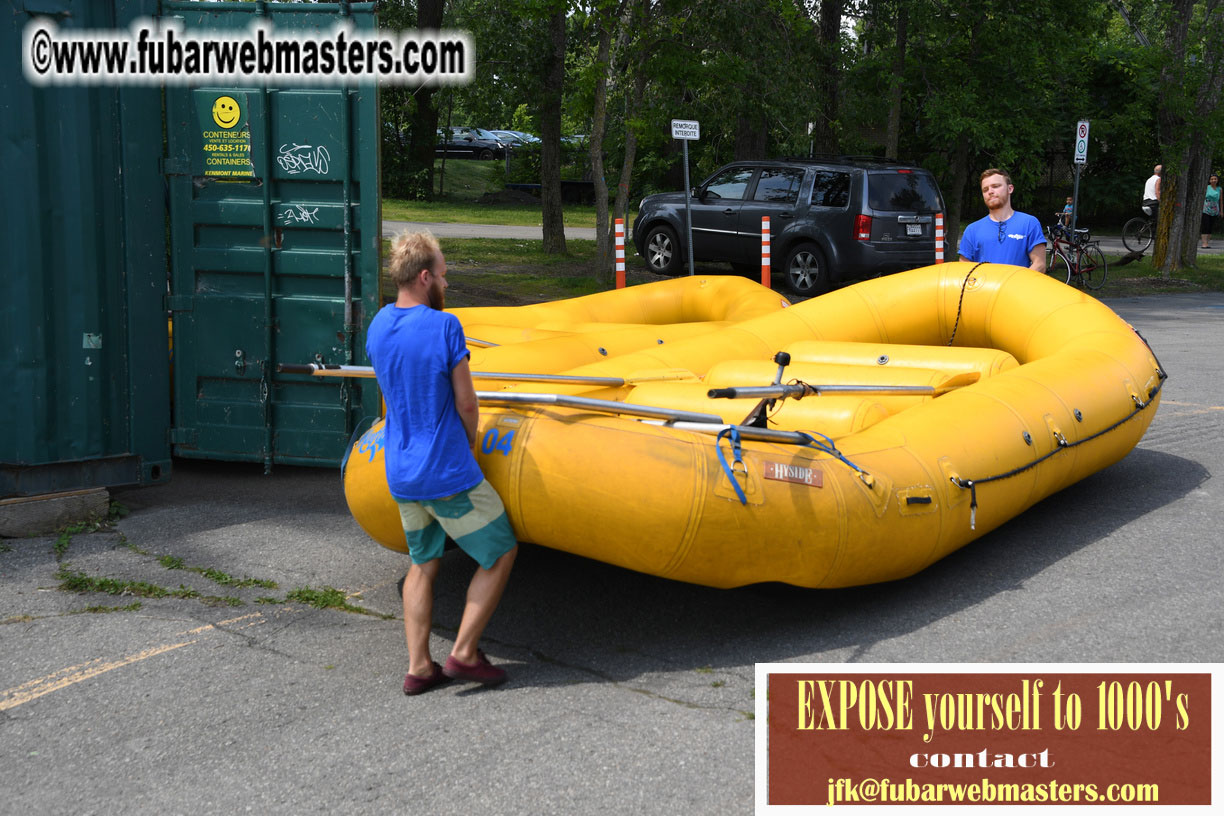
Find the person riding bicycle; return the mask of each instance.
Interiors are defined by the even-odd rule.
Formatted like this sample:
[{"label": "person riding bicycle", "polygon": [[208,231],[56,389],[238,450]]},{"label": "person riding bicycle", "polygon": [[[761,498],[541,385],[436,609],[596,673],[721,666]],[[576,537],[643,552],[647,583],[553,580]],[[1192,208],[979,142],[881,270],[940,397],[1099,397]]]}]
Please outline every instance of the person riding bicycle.
[{"label": "person riding bicycle", "polygon": [[1154,167],[1153,175],[1149,177],[1145,183],[1141,201],[1141,208],[1146,215],[1155,220],[1158,214],[1161,181],[1162,165],[1158,164]]}]

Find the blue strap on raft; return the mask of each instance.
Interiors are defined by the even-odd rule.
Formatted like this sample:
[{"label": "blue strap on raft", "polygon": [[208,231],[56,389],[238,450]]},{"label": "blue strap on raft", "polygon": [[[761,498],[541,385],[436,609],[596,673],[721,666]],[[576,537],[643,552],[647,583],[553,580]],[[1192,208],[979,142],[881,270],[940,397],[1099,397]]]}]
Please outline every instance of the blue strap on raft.
[{"label": "blue strap on raft", "polygon": [[724,437],[729,437],[731,444],[734,460],[734,464],[739,464],[745,473],[747,472],[742,459],[742,449],[739,432],[736,426],[730,426],[720,431],[716,438],[716,450],[724,472],[734,489],[742,505],[747,505],[746,495],[734,475],[733,466],[728,464],[720,444]]}]

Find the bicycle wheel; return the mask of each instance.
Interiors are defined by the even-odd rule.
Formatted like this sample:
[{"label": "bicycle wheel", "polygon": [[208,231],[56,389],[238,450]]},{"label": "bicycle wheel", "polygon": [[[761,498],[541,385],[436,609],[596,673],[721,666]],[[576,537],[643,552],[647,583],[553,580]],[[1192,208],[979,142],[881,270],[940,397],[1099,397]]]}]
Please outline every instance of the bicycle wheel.
[{"label": "bicycle wheel", "polygon": [[1067,258],[1061,251],[1056,251],[1047,266],[1046,273],[1047,275],[1064,283],[1069,283],[1071,275],[1071,265]]},{"label": "bicycle wheel", "polygon": [[1093,244],[1083,249],[1079,255],[1079,263],[1078,276],[1086,287],[1093,290],[1099,289],[1104,285],[1107,275],[1107,262],[1098,245]]},{"label": "bicycle wheel", "polygon": [[1154,240],[1156,222],[1150,219],[1145,221],[1144,225],[1139,232],[1139,240],[1144,250],[1151,246]]},{"label": "bicycle wheel", "polygon": [[1123,229],[1122,238],[1124,245],[1129,251],[1145,252],[1152,242],[1152,223],[1148,219],[1138,217],[1128,220]]}]

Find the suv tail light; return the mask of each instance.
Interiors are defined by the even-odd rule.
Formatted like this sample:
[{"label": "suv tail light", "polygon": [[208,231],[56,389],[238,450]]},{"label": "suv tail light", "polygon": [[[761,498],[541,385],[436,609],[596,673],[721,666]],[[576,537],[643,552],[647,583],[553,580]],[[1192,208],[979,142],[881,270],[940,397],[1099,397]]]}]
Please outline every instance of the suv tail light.
[{"label": "suv tail light", "polygon": [[855,219],[854,236],[855,240],[864,241],[870,240],[871,236],[871,229],[872,217],[868,215],[858,214]]}]

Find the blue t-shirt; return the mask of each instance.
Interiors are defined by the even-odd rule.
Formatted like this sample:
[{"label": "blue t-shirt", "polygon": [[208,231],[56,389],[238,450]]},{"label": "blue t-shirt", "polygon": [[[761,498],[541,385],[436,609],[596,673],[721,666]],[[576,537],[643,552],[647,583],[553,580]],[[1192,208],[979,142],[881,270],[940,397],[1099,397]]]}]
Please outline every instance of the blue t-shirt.
[{"label": "blue t-shirt", "polygon": [[414,501],[441,498],[470,489],[482,481],[483,476],[473,454],[457,408],[451,378],[452,369],[469,357],[461,324],[455,316],[423,305],[404,309],[391,304],[384,307],[371,322],[365,345],[386,403],[385,462],[388,485],[394,498]]},{"label": "blue t-shirt", "polygon": [[987,216],[969,225],[962,236],[958,254],[970,261],[1009,264],[1025,267],[1030,265],[1029,252],[1036,246],[1046,243],[1046,238],[1039,222],[1035,217],[1021,212],[1015,212],[1003,225],[1001,240],[1000,223]]}]

